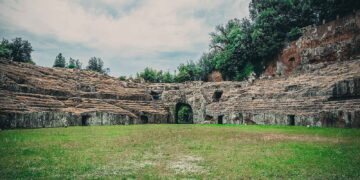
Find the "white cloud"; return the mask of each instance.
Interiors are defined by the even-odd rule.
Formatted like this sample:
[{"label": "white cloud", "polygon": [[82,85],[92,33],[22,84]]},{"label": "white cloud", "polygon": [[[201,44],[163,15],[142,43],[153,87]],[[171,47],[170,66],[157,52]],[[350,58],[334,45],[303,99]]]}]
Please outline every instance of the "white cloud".
[{"label": "white cloud", "polygon": [[[188,52],[200,51],[207,46],[209,38],[208,33],[211,32],[215,24],[223,23],[227,20],[235,17],[240,18],[246,16],[248,12],[247,8],[249,0],[229,0],[225,1],[217,0],[142,0],[104,0],[100,1],[42,0],[22,0],[18,1],[8,0],[4,0],[0,2],[0,26],[7,26],[13,30],[22,30],[40,36],[52,37],[58,41],[66,43],[76,43],[94,49],[102,54],[106,54],[110,57],[124,57],[127,59],[135,58],[140,59],[148,57],[156,57],[158,53],[175,51]],[[178,63],[174,62],[174,67]],[[115,13],[118,15],[111,15]]]}]

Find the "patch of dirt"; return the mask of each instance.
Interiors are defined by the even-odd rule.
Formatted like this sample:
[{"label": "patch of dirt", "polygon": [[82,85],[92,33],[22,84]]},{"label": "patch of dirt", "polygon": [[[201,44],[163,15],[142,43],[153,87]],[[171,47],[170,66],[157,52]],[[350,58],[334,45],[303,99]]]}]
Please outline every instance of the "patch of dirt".
[{"label": "patch of dirt", "polygon": [[344,142],[347,140],[345,138],[327,137],[323,136],[311,135],[288,134],[278,133],[272,133],[266,132],[262,133],[256,132],[242,132],[235,135],[230,136],[230,135],[225,139],[223,140],[242,141],[248,142],[261,141],[291,141],[312,142],[320,142],[335,143],[339,143]]},{"label": "patch of dirt", "polygon": [[276,141],[287,140],[295,141],[314,142],[329,142],[336,143],[343,142],[344,140],[339,138],[325,137],[321,136],[299,135],[290,135],[286,134],[268,133],[264,133],[266,134],[261,134],[261,139],[267,141],[278,140]]},{"label": "patch of dirt", "polygon": [[172,170],[179,174],[194,173],[203,173],[207,171],[201,166],[197,164],[203,160],[201,157],[186,155],[188,156],[179,156],[176,161],[172,161],[168,163],[168,167]]}]

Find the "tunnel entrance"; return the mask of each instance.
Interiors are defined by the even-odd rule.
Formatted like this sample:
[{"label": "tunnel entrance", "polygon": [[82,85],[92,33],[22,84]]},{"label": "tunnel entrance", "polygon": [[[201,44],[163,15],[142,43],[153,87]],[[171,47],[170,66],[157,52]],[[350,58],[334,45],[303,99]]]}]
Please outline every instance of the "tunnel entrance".
[{"label": "tunnel entrance", "polygon": [[295,126],[295,115],[288,115],[288,124],[291,126]]},{"label": "tunnel entrance", "polygon": [[83,126],[88,126],[89,124],[88,119],[89,121],[90,116],[88,115],[82,115],[81,124]]},{"label": "tunnel entrance", "polygon": [[218,124],[223,124],[223,119],[224,115],[220,115],[219,117],[218,115]]},{"label": "tunnel entrance", "polygon": [[177,124],[192,124],[193,122],[193,113],[192,109],[190,105],[185,103],[177,103],[176,107],[175,118]]},{"label": "tunnel entrance", "polygon": [[148,117],[144,115],[141,115],[140,117],[142,124],[147,124],[148,122]]}]

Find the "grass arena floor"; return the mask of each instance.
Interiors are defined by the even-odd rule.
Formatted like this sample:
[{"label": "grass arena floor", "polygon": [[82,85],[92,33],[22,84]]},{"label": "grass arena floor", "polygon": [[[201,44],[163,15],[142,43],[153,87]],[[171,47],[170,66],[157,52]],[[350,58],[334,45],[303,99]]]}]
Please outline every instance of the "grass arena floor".
[{"label": "grass arena floor", "polygon": [[237,179],[241,178],[272,179],[360,179],[360,129],[347,129],[304,127],[274,126],[218,125],[163,125],[100,126],[7,130],[0,131],[0,179],[36,179],[40,178],[47,179],[177,179],[185,178],[196,179]]}]

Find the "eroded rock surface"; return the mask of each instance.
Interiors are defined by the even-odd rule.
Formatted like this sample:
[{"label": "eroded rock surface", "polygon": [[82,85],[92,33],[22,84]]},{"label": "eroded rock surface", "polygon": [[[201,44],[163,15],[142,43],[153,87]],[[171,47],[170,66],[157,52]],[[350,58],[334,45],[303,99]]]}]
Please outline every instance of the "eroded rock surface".
[{"label": "eroded rock surface", "polygon": [[130,124],[141,123],[141,117],[146,118],[148,123],[161,123],[161,120],[166,120],[168,112],[161,102],[154,101],[143,85],[128,83],[120,81],[115,78],[88,71],[71,69],[47,68],[26,64],[0,60],[0,127],[5,128],[18,128],[55,127],[73,125],[97,125]]},{"label": "eroded rock surface", "polygon": [[[193,109],[195,123],[262,124],[301,125],[343,127],[360,127],[360,62],[359,59],[344,62],[332,63],[323,68],[309,72],[294,76],[257,80],[251,84],[248,82],[226,82],[210,83],[196,82],[181,84],[174,90],[164,90],[162,93],[162,99],[166,106],[170,107],[170,117],[174,118],[175,105],[180,102],[189,104]],[[155,85],[160,89],[169,89],[166,84],[162,85]],[[220,98],[214,99],[217,92],[222,92]]]},{"label": "eroded rock surface", "polygon": [[329,63],[333,62],[344,61],[351,59],[355,59],[360,53],[360,11],[357,12],[322,25],[318,26],[310,26],[303,28],[303,36],[296,41],[287,44],[283,50],[279,55],[266,69],[265,76],[288,76],[294,73],[300,74],[307,71],[311,71]]},{"label": "eroded rock surface", "polygon": [[191,106],[193,116],[192,123],[243,124],[268,124],[343,127],[360,127],[360,27],[360,11],[352,15],[317,27],[309,27],[305,28],[304,36],[297,41],[290,43],[268,69],[262,78],[241,82],[190,82],[179,84],[157,84],[124,82],[112,77],[84,70],[53,68],[47,68],[4,60],[0,60],[0,129],[54,127],[80,125],[105,125],[128,124],[163,123],[177,123],[177,108],[179,104]]}]

